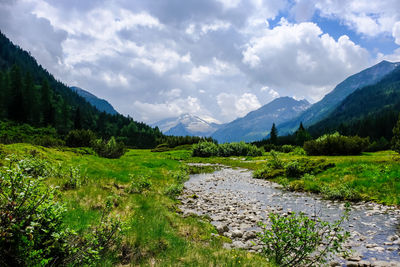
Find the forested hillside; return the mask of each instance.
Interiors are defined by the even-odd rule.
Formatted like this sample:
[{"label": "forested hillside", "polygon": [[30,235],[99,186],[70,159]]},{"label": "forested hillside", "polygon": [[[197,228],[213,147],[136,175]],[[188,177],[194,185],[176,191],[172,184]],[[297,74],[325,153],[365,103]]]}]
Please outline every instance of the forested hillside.
[{"label": "forested hillside", "polygon": [[377,139],[383,137],[389,140],[392,138],[392,130],[397,120],[400,109],[400,67],[397,67],[394,71],[385,76],[381,81],[375,84],[358,89],[341,102],[339,106],[325,119],[317,123],[309,128],[310,133],[314,135],[319,135],[323,133],[336,131],[337,130],[343,134],[348,135],[357,135],[365,137],[368,136],[373,139]]},{"label": "forested hillside", "polygon": [[[96,133],[98,137],[106,139],[114,136],[128,146],[139,148],[151,148],[161,143],[168,143],[172,145],[197,142],[200,138],[188,138],[164,136],[157,127],[153,128],[145,124],[119,114],[109,114],[105,112],[101,112],[64,84],[56,79],[46,70],[27,52],[12,43],[4,34],[0,33],[0,121],[13,121],[18,124],[28,124],[34,127],[54,127],[60,136],[65,136],[70,130],[79,129],[89,129]],[[6,136],[2,142],[7,142],[7,132]]]}]

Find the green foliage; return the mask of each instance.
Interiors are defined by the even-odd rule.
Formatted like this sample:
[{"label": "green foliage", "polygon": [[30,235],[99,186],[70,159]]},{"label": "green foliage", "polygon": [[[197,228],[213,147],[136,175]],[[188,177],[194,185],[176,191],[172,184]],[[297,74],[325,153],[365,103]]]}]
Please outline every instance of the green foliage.
[{"label": "green foliage", "polygon": [[96,135],[90,130],[71,130],[67,135],[65,139],[66,145],[70,147],[91,147],[92,143],[96,140]]},{"label": "green foliage", "polygon": [[373,141],[368,147],[366,150],[366,151],[370,152],[374,152],[386,150],[390,148],[390,143],[385,139],[387,138],[382,137],[377,140]]},{"label": "green foliage", "polygon": [[165,195],[173,199],[177,199],[175,198],[180,195],[183,189],[183,184],[171,184],[165,191]]},{"label": "green foliage", "polygon": [[0,173],[0,181],[1,185],[0,198],[0,263],[6,266],[23,266],[46,265],[60,257],[65,257],[68,253],[64,239],[70,235],[69,230],[64,227],[62,223],[62,216],[65,209],[60,203],[56,201],[56,192],[54,188],[46,186],[43,182],[42,174],[38,168],[40,163],[30,160],[23,160],[16,163],[16,165],[11,161],[8,169]]},{"label": "green foliage", "polygon": [[132,194],[135,193],[141,193],[146,190],[148,190],[151,188],[152,184],[149,178],[150,177],[140,176],[136,176],[132,174],[130,174],[131,183],[129,185],[125,190],[125,192]]},{"label": "green foliage", "polygon": [[343,232],[342,223],[348,219],[348,208],[345,213],[339,220],[332,223],[327,222],[320,219],[312,219],[301,213],[297,214],[285,215],[274,213],[269,213],[270,227],[262,223],[258,223],[264,230],[258,235],[264,244],[263,249],[263,254],[275,264],[279,266],[319,266],[325,264],[337,254],[347,252],[343,245],[350,235],[349,232]]},{"label": "green foliage", "polygon": [[399,114],[399,118],[397,122],[392,131],[393,133],[393,137],[391,141],[392,143],[392,149],[397,152],[400,153],[400,116]]},{"label": "green foliage", "polygon": [[99,156],[107,158],[119,158],[124,154],[126,150],[124,144],[120,142],[117,142],[114,137],[111,137],[108,142],[102,139],[98,139],[92,142],[92,146],[94,150]]},{"label": "green foliage", "polygon": [[347,183],[341,183],[336,187],[323,186],[321,189],[321,192],[327,199],[336,200],[359,201],[363,199],[362,198],[360,194],[351,186]]},{"label": "green foliage", "polygon": [[275,124],[274,122],[272,126],[269,134],[270,136],[269,140],[271,144],[277,144],[278,134],[278,132],[276,128]]},{"label": "green foliage", "polygon": [[62,177],[65,181],[63,185],[63,189],[76,189],[80,187],[82,185],[87,183],[87,177],[81,174],[81,173],[80,169],[75,167],[69,166],[66,171],[63,171],[62,176]]},{"label": "green foliage", "polygon": [[289,145],[283,145],[279,150],[280,152],[287,153],[293,152],[293,151],[295,148],[295,146]]},{"label": "green foliage", "polygon": [[271,158],[264,167],[253,172],[253,177],[261,179],[271,179],[280,176],[284,175],[289,178],[299,178],[305,174],[316,174],[324,171],[330,168],[335,166],[335,164],[326,162],[327,161],[323,159],[315,160],[311,160],[307,158],[302,158],[294,160],[284,163],[280,158],[277,152],[271,150]]},{"label": "green foliage", "polygon": [[0,172],[0,262],[1,266],[33,266],[56,265],[91,265],[96,263],[102,254],[115,244],[119,237],[119,233],[122,223],[118,220],[109,218],[108,213],[104,213],[98,225],[81,236],[71,230],[62,222],[66,209],[57,199],[58,193],[54,187],[50,187],[44,183],[44,178],[52,173],[47,162],[32,158],[17,160],[14,155],[8,158],[9,165],[6,169]]},{"label": "green foliage", "polygon": [[219,157],[242,156],[262,156],[262,150],[253,145],[242,142],[238,143],[237,142],[231,143],[227,143],[218,145],[214,143],[210,142],[202,142],[193,146],[193,156],[202,157],[221,156]]},{"label": "green foliage", "polygon": [[308,132],[304,127],[302,123],[300,123],[300,125],[298,129],[295,133],[295,142],[298,146],[302,146],[305,144],[303,143],[312,139],[312,138],[310,134]]},{"label": "green foliage", "polygon": [[304,149],[307,153],[307,155],[357,155],[364,151],[368,147],[369,143],[369,139],[356,136],[348,137],[350,136],[343,136],[336,132],[337,133],[331,134],[327,134],[322,136],[315,140],[308,141],[304,143]]},{"label": "green foliage", "polygon": [[216,156],[219,154],[218,145],[212,142],[201,142],[199,143],[194,145],[193,148],[193,156],[202,157],[207,157]]}]

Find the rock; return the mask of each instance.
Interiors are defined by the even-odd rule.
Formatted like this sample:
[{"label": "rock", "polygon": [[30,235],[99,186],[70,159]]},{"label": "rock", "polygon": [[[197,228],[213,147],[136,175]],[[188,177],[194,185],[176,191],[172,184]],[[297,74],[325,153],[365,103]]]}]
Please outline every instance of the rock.
[{"label": "rock", "polygon": [[232,238],[239,238],[243,236],[243,232],[241,230],[237,229],[233,231],[232,232]]},{"label": "rock", "polygon": [[390,241],[394,241],[399,239],[400,238],[396,235],[392,235],[388,237],[387,240]]},{"label": "rock", "polygon": [[371,266],[371,263],[369,261],[363,260],[358,262],[358,266],[367,267]]},{"label": "rock", "polygon": [[331,263],[330,261],[330,266],[333,267],[337,267],[342,265],[337,261],[332,261]]},{"label": "rock", "polygon": [[229,231],[229,227],[225,224],[218,224],[216,228],[217,230],[220,235],[224,234],[224,233]]},{"label": "rock", "polygon": [[243,236],[243,239],[246,241],[250,239],[252,239],[256,238],[256,233],[253,231],[246,231]]},{"label": "rock", "polygon": [[358,267],[358,265],[359,267],[358,262],[352,261],[347,261],[346,264],[347,267]]},{"label": "rock", "polygon": [[232,246],[238,248],[242,249],[246,248],[246,244],[245,244],[241,241],[234,241],[232,244]]},{"label": "rock", "polygon": [[361,261],[362,257],[363,256],[357,253],[355,253],[353,254],[349,257],[348,256],[347,260],[352,261]]}]

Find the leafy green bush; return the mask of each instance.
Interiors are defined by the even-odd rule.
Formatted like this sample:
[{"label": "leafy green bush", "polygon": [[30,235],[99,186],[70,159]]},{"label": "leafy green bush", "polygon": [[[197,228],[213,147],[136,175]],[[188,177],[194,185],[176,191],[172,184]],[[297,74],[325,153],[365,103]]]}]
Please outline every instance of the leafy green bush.
[{"label": "leafy green bush", "polygon": [[151,149],[151,152],[163,152],[170,151],[171,149],[168,145],[167,143],[163,143],[158,145],[153,149]]},{"label": "leafy green bush", "polygon": [[282,147],[281,145],[280,152],[287,153],[293,152],[293,151],[295,148],[295,146],[289,145],[283,145]]},{"label": "leafy green bush", "polygon": [[90,130],[71,130],[66,137],[65,141],[67,146],[72,147],[90,147],[95,140],[96,138],[95,134]]},{"label": "leafy green bush", "polygon": [[263,168],[257,170],[253,172],[253,177],[260,179],[271,179],[280,176],[284,175],[289,178],[299,178],[306,174],[312,174],[314,175],[335,166],[333,163],[329,163],[323,159],[315,160],[311,160],[307,158],[302,158],[297,160],[291,161],[285,164],[279,157],[277,152],[271,151],[270,153],[272,157]]},{"label": "leafy green bush", "polygon": [[369,143],[369,139],[356,136],[343,136],[336,132],[333,134],[329,134],[322,136],[315,140],[308,141],[304,143],[304,149],[307,153],[307,155],[358,155],[368,147]]},{"label": "leafy green bush", "polygon": [[391,148],[395,151],[399,153],[400,153],[400,116],[399,114],[399,118],[394,127],[392,130],[393,136],[391,142]]},{"label": "leafy green bush", "polygon": [[183,189],[183,184],[171,184],[165,191],[165,195],[173,199],[177,199],[175,198],[180,195]]},{"label": "leafy green bush", "polygon": [[115,138],[113,137],[112,136],[108,142],[102,139],[98,139],[92,142],[92,146],[95,151],[99,156],[107,158],[119,158],[124,154],[126,150],[124,144],[120,142],[120,143],[116,142]]},{"label": "leafy green bush", "polygon": [[362,200],[362,198],[360,194],[353,188],[351,186],[346,183],[340,183],[338,186],[334,187],[330,186],[326,186],[322,187],[321,192],[324,196],[325,197],[332,200],[343,200],[354,201],[358,201]]},{"label": "leafy green bush", "polygon": [[346,253],[347,249],[342,246],[350,235],[349,232],[344,232],[341,226],[344,221],[348,219],[349,210],[347,209],[344,215],[338,221],[331,223],[317,219],[312,219],[301,213],[297,214],[285,215],[274,213],[269,213],[270,226],[262,223],[258,223],[264,230],[258,235],[264,244],[263,249],[263,253],[270,261],[279,266],[318,266],[326,263],[338,253]]},{"label": "leafy green bush", "polygon": [[146,190],[148,190],[151,188],[152,184],[148,177],[140,176],[135,176],[131,174],[130,177],[132,180],[130,184],[125,190],[125,192],[132,194],[133,193],[141,193]]},{"label": "leafy green bush", "polygon": [[232,143],[228,143],[217,145],[211,142],[203,142],[193,145],[193,156],[204,157],[218,156],[222,157],[239,156],[262,156],[262,150],[253,145],[242,142],[238,143],[236,142]]},{"label": "leafy green bush", "polygon": [[292,155],[298,155],[303,156],[301,155],[306,155],[306,151],[301,147],[296,146],[293,150],[293,151],[289,153]]},{"label": "leafy green bush", "polygon": [[325,159],[313,160],[311,160],[306,158],[303,158],[293,161],[290,162],[285,165],[285,173],[287,177],[298,178],[299,178],[305,174],[312,174],[314,175],[324,171],[328,169],[329,168],[333,167],[336,165],[333,163],[327,163]]},{"label": "leafy green bush", "polygon": [[70,166],[69,166],[67,170],[65,171],[64,172],[63,177],[65,180],[64,184],[63,185],[63,189],[75,189],[80,187],[84,184],[87,183],[87,177],[81,174],[81,172],[78,168]]},{"label": "leafy green bush", "polygon": [[199,142],[201,143],[195,144],[193,146],[193,156],[196,157],[206,157],[217,156],[218,154],[218,147],[215,143],[211,142]]}]

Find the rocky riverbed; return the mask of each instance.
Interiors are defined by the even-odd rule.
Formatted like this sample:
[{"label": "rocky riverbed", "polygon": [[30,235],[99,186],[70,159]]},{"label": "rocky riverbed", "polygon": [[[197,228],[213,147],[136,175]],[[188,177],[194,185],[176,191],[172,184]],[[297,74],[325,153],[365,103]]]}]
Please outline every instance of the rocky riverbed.
[{"label": "rocky riverbed", "polygon": [[[255,234],[261,229],[257,227],[257,222],[265,221],[270,212],[284,213],[301,211],[310,216],[317,214],[324,220],[333,221],[338,219],[343,214],[344,206],[343,202],[325,200],[314,194],[284,191],[278,184],[263,180],[254,179],[250,171],[239,169],[224,168],[213,173],[191,175],[189,180],[185,184],[184,194],[180,197],[181,203],[181,209],[185,215],[208,215],[219,234],[232,239],[231,245],[226,242],[225,246],[231,248],[240,248],[255,252],[261,251],[261,245]],[[348,259],[340,259],[331,265],[364,266],[400,266],[400,241],[399,232],[400,210],[392,207],[371,203],[363,203],[352,204],[349,220],[342,226],[351,233],[351,237],[345,245],[354,252]]]}]

